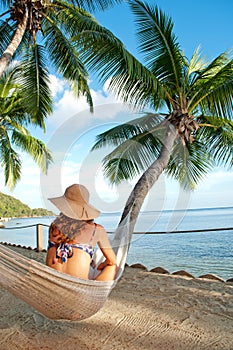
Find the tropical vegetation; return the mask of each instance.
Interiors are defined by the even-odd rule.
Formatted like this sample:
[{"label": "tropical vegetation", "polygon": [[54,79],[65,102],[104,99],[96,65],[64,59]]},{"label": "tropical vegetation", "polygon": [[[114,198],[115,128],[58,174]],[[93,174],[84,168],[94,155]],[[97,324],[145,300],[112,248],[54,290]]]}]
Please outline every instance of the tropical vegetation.
[{"label": "tropical vegetation", "polygon": [[4,172],[5,184],[11,189],[14,187],[21,176],[21,169],[22,167],[20,151],[26,152],[38,165],[43,172],[46,172],[48,164],[51,162],[52,158],[50,153],[45,144],[38,139],[32,136],[27,126],[31,123],[32,117],[30,113],[30,101],[21,83],[20,85],[22,69],[20,64],[16,64],[7,68],[0,79],[0,164]]},{"label": "tropical vegetation", "polygon": [[62,76],[69,83],[76,96],[85,95],[91,108],[93,107],[92,100],[88,83],[88,73],[80,57],[78,50],[78,45],[70,40],[72,36],[82,34],[83,31],[93,31],[101,29],[94,18],[86,11],[93,11],[97,9],[103,10],[117,3],[121,2],[121,0],[89,0],[85,1],[71,0],[3,0],[0,7],[4,10],[0,16],[0,77],[13,58],[22,61],[27,67],[24,83],[26,88],[34,97],[36,103],[34,107],[34,114],[41,120],[51,110],[47,110],[46,100],[43,93],[43,87],[49,88],[49,80],[47,67],[49,63],[52,72]]},{"label": "tropical vegetation", "polygon": [[[93,103],[88,83],[89,75],[79,53],[79,40],[71,41],[72,37],[79,35],[86,31],[103,31],[108,37],[113,35],[100,26],[88,11],[101,10],[120,2],[122,0],[89,0],[85,1],[65,0],[2,0],[0,6],[1,12],[0,19],[0,96],[1,100],[0,113],[0,162],[4,169],[7,187],[13,188],[20,177],[21,164],[19,154],[13,148],[13,144],[31,155],[44,171],[52,158],[44,144],[31,136],[26,126],[32,124],[45,129],[45,119],[52,112],[53,102],[48,66],[52,73],[63,77],[77,97],[84,94],[92,111]],[[13,67],[8,65],[13,62]]]},{"label": "tropical vegetation", "polygon": [[174,33],[174,24],[171,18],[156,6],[151,5],[138,0],[130,0],[129,5],[135,17],[140,53],[144,59],[141,65],[131,55],[131,62],[120,45],[112,42],[106,47],[99,39],[99,49],[96,53],[97,41],[94,52],[90,50],[85,52],[86,60],[95,61],[102,79],[109,79],[109,69],[111,73],[110,89],[124,101],[133,105],[142,111],[147,109],[143,116],[137,118],[126,124],[117,126],[99,135],[93,149],[108,146],[114,147],[113,151],[104,158],[103,162],[105,175],[110,179],[111,183],[116,184],[123,180],[129,180],[140,176],[129,197],[122,215],[121,221],[131,212],[131,223],[133,228],[144,200],[151,188],[163,172],[177,180],[186,190],[193,189],[206,174],[217,165],[233,167],[233,62],[232,55],[228,52],[222,53],[211,61],[207,61],[202,55],[198,48],[189,59],[185,56]]},{"label": "tropical vegetation", "polygon": [[22,217],[41,216],[45,216],[54,215],[54,213],[43,208],[34,208],[32,209],[27,205],[12,196],[7,195],[0,192],[0,218]]}]

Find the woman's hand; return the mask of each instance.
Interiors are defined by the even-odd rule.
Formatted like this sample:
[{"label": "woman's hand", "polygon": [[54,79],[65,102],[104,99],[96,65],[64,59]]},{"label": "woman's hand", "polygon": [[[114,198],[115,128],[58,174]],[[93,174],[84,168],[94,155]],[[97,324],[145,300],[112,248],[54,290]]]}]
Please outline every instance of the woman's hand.
[{"label": "woman's hand", "polygon": [[105,259],[105,261],[99,264],[97,268],[97,270],[102,270],[107,266],[107,262]]},{"label": "woman's hand", "polygon": [[99,264],[97,268],[98,270],[102,270],[107,266],[113,266],[117,264],[113,263],[112,263],[106,259],[105,261]]}]

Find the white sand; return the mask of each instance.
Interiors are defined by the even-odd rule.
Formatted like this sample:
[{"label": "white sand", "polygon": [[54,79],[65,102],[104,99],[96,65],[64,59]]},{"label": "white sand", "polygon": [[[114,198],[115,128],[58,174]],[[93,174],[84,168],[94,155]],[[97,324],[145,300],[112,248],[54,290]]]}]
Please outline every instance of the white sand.
[{"label": "white sand", "polygon": [[[0,350],[36,350],[40,349],[73,350],[140,350],[190,350],[195,349],[212,350],[216,349],[233,350],[233,286],[227,283],[183,277],[157,274],[127,267],[121,280],[113,291],[104,307],[94,316],[82,322],[52,321],[39,314],[26,304],[1,288],[0,293],[1,300],[0,339]],[[20,252],[43,261],[45,254],[17,248]]]}]

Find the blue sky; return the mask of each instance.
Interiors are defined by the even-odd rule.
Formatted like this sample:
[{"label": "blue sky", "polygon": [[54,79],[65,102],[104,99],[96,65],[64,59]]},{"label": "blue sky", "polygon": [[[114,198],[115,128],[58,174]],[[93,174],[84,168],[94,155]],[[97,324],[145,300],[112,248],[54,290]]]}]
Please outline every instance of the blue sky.
[{"label": "blue sky", "polygon": [[[5,188],[2,173],[0,177],[1,191],[14,196],[32,207],[46,207],[50,209],[54,209],[45,198],[62,194],[66,186],[76,182],[82,182],[90,189],[92,202],[104,212],[115,211],[121,211],[134,183],[123,184],[118,188],[110,188],[101,174],[101,160],[103,156],[103,152],[88,154],[96,134],[123,121],[133,119],[132,111],[124,108],[113,96],[109,95],[105,86],[101,86],[95,78],[91,77],[91,85],[95,107],[95,113],[91,116],[83,98],[76,102],[64,82],[57,77],[52,76],[52,88],[56,101],[53,115],[48,118],[46,135],[38,129],[32,130],[33,134],[45,141],[53,152],[54,163],[49,169],[48,176],[42,176],[33,162],[27,156],[22,155],[23,163],[22,179],[12,192]],[[174,24],[174,31],[186,56],[190,57],[194,50],[200,45],[205,57],[212,59],[222,52],[233,48],[233,23],[232,19],[233,7],[233,0],[201,0],[192,1],[178,0],[161,0],[157,1],[147,1],[151,4],[156,4],[172,17]],[[198,187],[193,193],[184,193],[175,182],[168,180],[162,175],[158,183],[148,197],[144,207],[145,210],[202,207],[232,206],[233,190],[232,191],[233,172],[225,169],[215,169]],[[109,29],[124,42],[125,46],[135,55],[140,58],[137,48],[134,20],[127,4],[121,4],[103,13],[96,13],[95,16],[101,24]]]},{"label": "blue sky", "polygon": [[[159,6],[165,12],[172,17],[174,24],[174,31],[179,40],[180,44],[186,55],[190,57],[196,47],[201,45],[205,54],[211,59],[221,52],[232,48],[233,43],[232,41],[233,25],[232,21],[233,3],[231,0],[225,0],[221,1],[215,0],[197,0],[193,1],[177,0],[150,0],[146,3]],[[108,28],[124,42],[127,48],[135,54],[137,53],[137,46],[135,38],[135,31],[134,18],[127,4],[121,4],[107,11],[97,14],[96,17],[100,22]]]}]

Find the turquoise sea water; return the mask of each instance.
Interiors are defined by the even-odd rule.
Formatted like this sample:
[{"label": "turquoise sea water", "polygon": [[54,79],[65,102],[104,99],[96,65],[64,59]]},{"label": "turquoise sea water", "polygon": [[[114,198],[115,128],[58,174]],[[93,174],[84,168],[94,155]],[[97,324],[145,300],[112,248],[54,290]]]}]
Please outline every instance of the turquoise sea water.
[{"label": "turquoise sea water", "polygon": [[[196,276],[208,273],[216,274],[224,279],[233,277],[233,207],[227,208],[193,209],[182,211],[145,212],[141,213],[134,231],[140,233],[134,234],[129,251],[127,260],[127,264],[142,263],[149,269],[159,266],[161,266],[172,272],[183,269]],[[49,225],[54,218],[52,217],[44,217],[42,218],[35,218],[13,219],[5,224],[5,229],[0,229],[0,241],[34,247],[36,246],[36,226],[22,228],[26,226],[39,224]],[[97,221],[104,226],[108,232],[112,232],[117,226],[120,215],[119,213],[102,214]],[[44,225],[45,246],[47,241],[48,227]],[[168,233],[153,234],[149,232],[170,232]],[[207,229],[211,231],[192,232],[195,230],[208,230]],[[176,233],[182,231],[191,231],[191,232],[181,233]],[[232,228],[229,230],[224,230],[224,228]],[[214,229],[223,229],[217,231]]]}]

